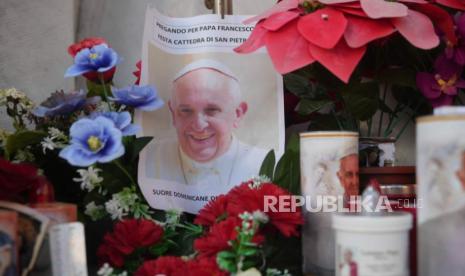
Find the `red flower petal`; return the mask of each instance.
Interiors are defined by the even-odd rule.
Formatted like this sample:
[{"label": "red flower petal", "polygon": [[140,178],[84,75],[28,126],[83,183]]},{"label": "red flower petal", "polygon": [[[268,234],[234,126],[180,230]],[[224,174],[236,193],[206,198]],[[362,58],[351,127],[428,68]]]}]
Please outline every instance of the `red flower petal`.
[{"label": "red flower petal", "polygon": [[209,232],[206,236],[198,238],[194,241],[194,247],[198,252],[201,257],[215,257],[218,252],[230,249],[231,247],[229,241],[237,239],[237,234],[236,227],[240,226],[241,220],[237,217],[229,217],[229,218],[212,226]]},{"label": "red flower petal", "polygon": [[268,18],[264,20],[262,26],[266,29],[271,31],[275,31],[279,29],[294,19],[298,17],[299,17],[299,13],[294,11],[287,11],[285,12],[277,13],[272,15]]},{"label": "red flower petal", "polygon": [[349,47],[344,40],[341,40],[338,45],[334,48],[330,50],[321,48],[311,44],[309,44],[309,48],[310,52],[315,58],[319,62],[340,79],[347,83],[351,75],[366,51],[366,47],[354,48]]},{"label": "red flower petal", "polygon": [[340,7],[338,5],[337,9],[345,14],[350,14],[362,17],[364,17],[368,18],[368,16],[363,10],[354,8],[350,8]]},{"label": "red flower petal", "polygon": [[355,2],[358,0],[320,0],[318,1],[324,4],[328,4],[330,5],[335,4],[346,3]]},{"label": "red flower petal", "polygon": [[68,53],[73,57],[81,50],[87,48],[91,48],[96,45],[103,44],[107,44],[106,40],[102,38],[98,37],[88,37],[90,38],[86,38],[79,42],[71,45],[68,48]]},{"label": "red flower petal", "polygon": [[23,202],[27,199],[24,198],[24,192],[34,193],[42,186],[45,179],[38,175],[38,171],[36,167],[30,164],[23,163],[15,164],[17,163],[12,163],[0,157],[0,200],[6,200],[10,201]]},{"label": "red flower petal", "polygon": [[266,37],[266,46],[273,63],[276,69],[279,73],[284,74],[295,70],[312,63],[315,61],[308,51],[308,43],[299,33],[297,29],[297,20],[295,20],[276,32],[269,32]]},{"label": "red flower petal", "polygon": [[107,233],[104,237],[103,242],[100,246],[98,256],[101,262],[108,262],[113,265],[120,266],[126,256],[130,255],[135,250],[139,248],[153,245],[159,242],[163,235],[163,228],[151,220],[138,219],[129,219],[118,222],[114,227],[113,232]]},{"label": "red flower petal", "polygon": [[443,9],[431,4],[425,4],[423,5],[414,5],[414,10],[426,15],[433,21],[434,25],[438,27],[445,35],[448,41],[455,45],[457,42],[457,38],[455,32],[455,27],[454,22],[452,16],[448,12]]},{"label": "red flower petal", "polygon": [[215,224],[219,218],[227,214],[227,206],[229,198],[225,195],[220,195],[214,200],[207,203],[199,212],[197,216],[194,221],[195,225],[196,224],[207,226],[211,226]]},{"label": "red flower petal", "polygon": [[[294,211],[291,210],[274,212],[271,208],[269,210],[265,210],[264,204],[265,200],[265,196],[273,196],[279,198],[280,196],[284,196],[290,198],[290,193],[275,184],[269,183],[263,183],[260,187],[252,189],[249,186],[250,182],[246,182],[231,190],[228,194],[230,198],[230,204],[228,204],[228,213],[236,216],[246,211],[252,213],[258,210],[266,213],[269,218],[269,224],[266,225],[266,228],[271,226],[287,237],[292,236],[299,236],[298,226],[303,223],[300,208],[298,208]],[[253,242],[260,243],[260,239],[258,238]]]},{"label": "red flower petal", "polygon": [[299,5],[299,0],[284,0],[273,6],[273,7],[261,14],[248,19],[243,22],[244,24],[248,24],[268,17],[276,13],[287,11],[298,7]]},{"label": "red flower petal", "polygon": [[388,21],[384,20],[375,20],[352,16],[347,16],[348,21],[348,25],[344,34],[345,39],[348,45],[353,48],[357,48],[365,45],[373,40],[387,36],[395,32],[394,28]]},{"label": "red flower petal", "polygon": [[428,2],[424,0],[399,0],[399,2],[410,3],[423,4],[427,4]]},{"label": "red flower petal", "polygon": [[302,17],[298,21],[298,30],[309,42],[323,48],[330,49],[336,45],[344,33],[347,26],[347,20],[343,14],[343,13],[332,8],[327,7],[316,11],[312,13]]},{"label": "red flower petal", "polygon": [[226,272],[221,270],[220,269],[216,261],[216,258],[199,258],[197,259],[191,260],[187,262],[188,275],[191,276],[226,276],[230,274]]},{"label": "red flower petal", "polygon": [[390,2],[382,0],[360,0],[363,9],[369,17],[375,19],[379,18],[402,17],[407,15],[408,7],[403,4],[395,2]]},{"label": "red flower petal", "polygon": [[435,47],[439,45],[439,37],[436,35],[433,24],[429,18],[423,14],[412,10],[408,10],[408,14],[406,17],[396,18],[392,18],[391,21],[399,32],[412,44],[417,47],[423,49],[430,49]]},{"label": "red flower petal", "polygon": [[240,53],[247,54],[245,53],[250,53],[260,48],[265,45],[265,40],[266,34],[269,32],[264,28],[262,27],[263,21],[258,23],[257,24],[252,32],[246,41],[242,44],[234,49],[235,52]]},{"label": "red flower petal", "polygon": [[179,257],[169,256],[162,256],[157,259],[144,262],[137,270],[134,274],[134,276],[148,276],[163,275],[172,276],[185,275],[187,268],[187,263]]},{"label": "red flower petal", "polygon": [[465,10],[465,2],[462,0],[436,0],[436,2],[442,4],[442,5],[457,9],[464,10]]}]

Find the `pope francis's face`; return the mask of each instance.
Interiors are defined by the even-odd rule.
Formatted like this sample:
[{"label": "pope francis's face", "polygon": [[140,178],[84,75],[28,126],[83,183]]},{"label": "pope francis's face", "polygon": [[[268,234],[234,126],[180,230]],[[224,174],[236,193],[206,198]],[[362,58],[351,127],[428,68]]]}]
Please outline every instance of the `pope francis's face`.
[{"label": "pope francis's face", "polygon": [[345,191],[344,195],[350,196],[359,194],[359,173],[358,154],[351,154],[340,159],[340,168],[337,174],[341,184]]},{"label": "pope francis's face", "polygon": [[225,75],[212,69],[202,68],[187,73],[175,81],[173,93],[169,106],[177,132],[179,143],[184,153],[194,160],[200,162],[208,162],[224,154],[228,149],[231,143],[233,129],[237,128],[240,121],[243,117],[247,110],[247,103],[241,102],[240,97],[239,87],[236,81]]}]

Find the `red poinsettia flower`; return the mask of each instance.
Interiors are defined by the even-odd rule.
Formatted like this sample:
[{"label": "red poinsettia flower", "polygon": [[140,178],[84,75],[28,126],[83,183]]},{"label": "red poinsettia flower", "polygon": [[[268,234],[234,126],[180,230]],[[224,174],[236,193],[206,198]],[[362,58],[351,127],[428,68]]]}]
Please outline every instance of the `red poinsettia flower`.
[{"label": "red poinsettia flower", "polygon": [[465,2],[462,0],[433,0],[436,2],[442,5],[452,8],[461,10],[465,10]]},{"label": "red poinsettia flower", "polygon": [[[90,49],[95,46],[102,44],[109,45],[105,39],[98,37],[89,37],[91,38],[86,38],[82,40],[77,43],[73,44],[68,47],[68,53],[74,58],[78,52],[84,49]],[[88,72],[83,74],[84,77],[89,80],[96,83],[100,83],[99,74],[96,72]],[[109,82],[112,80],[116,70],[116,66],[103,73],[103,78],[105,82]]]},{"label": "red poinsettia flower", "polygon": [[141,60],[139,60],[136,64],[136,66],[137,70],[133,72],[133,75],[137,78],[135,82],[135,85],[139,85],[140,84],[141,72]]},{"label": "red poinsettia flower", "polygon": [[199,252],[201,257],[215,257],[218,252],[230,249],[231,248],[230,241],[235,240],[238,234],[236,228],[241,225],[241,220],[236,216],[227,219],[214,225],[210,228],[209,232],[206,236],[199,238],[194,241],[194,249]]},{"label": "red poinsettia flower", "polygon": [[229,275],[229,273],[221,270],[219,268],[215,258],[198,258],[187,262],[187,270],[185,274],[185,275],[194,276],[225,276]]},{"label": "red poinsettia flower", "polygon": [[[39,189],[43,188],[44,185],[50,185],[45,177],[38,175],[38,169],[32,165],[23,163],[18,164],[12,163],[4,159],[0,158],[0,200],[14,201],[22,203],[26,201],[24,193],[33,193]],[[33,198],[36,203],[37,201]]]},{"label": "red poinsettia flower", "polygon": [[271,207],[269,211],[264,209],[265,196],[272,196],[279,199],[280,196],[284,196],[290,200],[290,195],[288,192],[276,185],[271,183],[265,183],[255,188],[250,186],[251,182],[246,182],[232,189],[229,194],[230,202],[228,205],[228,213],[232,216],[241,214],[246,211],[252,213],[257,210],[265,213],[269,218],[269,222],[286,237],[299,235],[298,226],[302,224],[303,222],[300,208],[296,208],[296,212],[274,212]]},{"label": "red poinsettia flower", "polygon": [[228,197],[225,195],[219,195],[215,200],[211,201],[202,208],[199,212],[194,221],[194,223],[201,225],[207,226],[209,227],[227,217],[227,211]]},{"label": "red poinsettia flower", "polygon": [[[247,41],[234,50],[240,53],[250,53],[265,45],[274,65],[278,72],[285,74],[317,61],[343,81],[347,83],[351,75],[365,53],[367,44],[372,41],[389,36],[397,30],[402,35],[415,46],[424,49],[429,49],[439,45],[439,37],[435,34],[432,22],[426,15],[412,9],[402,3],[380,0],[314,0],[310,1],[288,0],[283,0],[261,15],[252,18],[245,23],[259,20]],[[428,3],[423,0],[398,0],[402,2],[418,5]]]},{"label": "red poinsettia flower", "polygon": [[160,241],[163,235],[163,228],[151,220],[139,219],[141,220],[133,219],[120,221],[116,224],[112,233],[108,233],[104,236],[104,240],[101,246],[99,247],[97,255],[102,263],[107,262],[116,267],[121,267],[124,263],[124,257],[132,253],[137,248],[150,246],[155,244]]},{"label": "red poinsettia flower", "polygon": [[157,275],[172,276],[180,276],[188,274],[187,266],[186,262],[179,257],[169,256],[162,256],[157,259],[144,262],[137,270],[134,274],[134,276],[153,276]]}]

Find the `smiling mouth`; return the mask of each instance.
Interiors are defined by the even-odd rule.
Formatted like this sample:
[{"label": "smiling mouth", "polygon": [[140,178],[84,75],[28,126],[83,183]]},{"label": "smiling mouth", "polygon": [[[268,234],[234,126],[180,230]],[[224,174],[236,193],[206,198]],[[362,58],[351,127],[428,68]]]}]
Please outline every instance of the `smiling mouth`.
[{"label": "smiling mouth", "polygon": [[190,138],[196,141],[203,141],[207,140],[212,137],[214,136],[214,134],[210,134],[206,133],[207,134],[193,134],[189,135]]}]

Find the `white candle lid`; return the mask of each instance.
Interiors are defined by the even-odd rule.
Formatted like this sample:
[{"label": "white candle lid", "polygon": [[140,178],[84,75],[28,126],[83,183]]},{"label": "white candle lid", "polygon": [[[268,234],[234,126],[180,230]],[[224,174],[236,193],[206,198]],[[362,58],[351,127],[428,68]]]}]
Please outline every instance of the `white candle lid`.
[{"label": "white candle lid", "polygon": [[434,115],[465,115],[465,106],[443,106],[434,109]]},{"label": "white candle lid", "polygon": [[405,212],[394,212],[390,213],[386,213],[381,216],[365,216],[355,213],[334,214],[332,217],[332,225],[334,229],[343,231],[358,232],[390,232],[403,231],[411,229],[413,225],[413,219],[412,214]]}]

